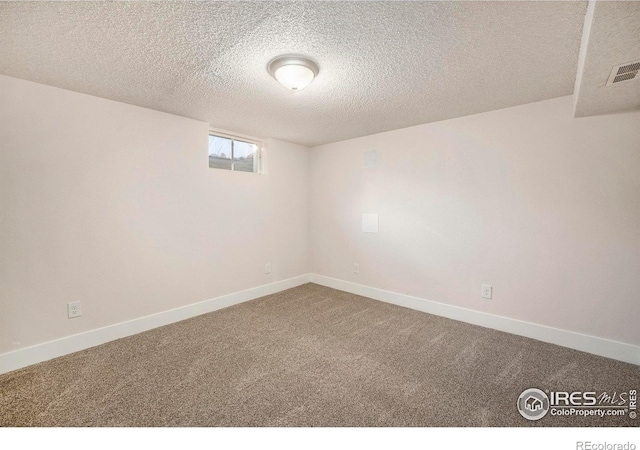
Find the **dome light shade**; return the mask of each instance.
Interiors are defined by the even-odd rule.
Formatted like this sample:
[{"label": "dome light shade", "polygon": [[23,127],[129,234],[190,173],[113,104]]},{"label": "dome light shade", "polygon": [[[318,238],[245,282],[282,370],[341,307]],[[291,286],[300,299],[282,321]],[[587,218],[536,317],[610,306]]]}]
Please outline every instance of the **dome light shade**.
[{"label": "dome light shade", "polygon": [[269,73],[284,87],[290,90],[299,91],[308,86],[313,80],[319,71],[318,65],[312,61],[306,58],[298,56],[281,56],[271,61],[268,66]]}]

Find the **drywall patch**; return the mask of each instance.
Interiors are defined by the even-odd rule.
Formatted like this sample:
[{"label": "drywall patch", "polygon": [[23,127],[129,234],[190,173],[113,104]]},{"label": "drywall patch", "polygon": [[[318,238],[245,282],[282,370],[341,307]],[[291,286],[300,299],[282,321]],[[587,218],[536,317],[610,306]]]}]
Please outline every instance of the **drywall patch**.
[{"label": "drywall patch", "polygon": [[366,233],[378,233],[378,214],[366,213],[362,213],[362,231]]},{"label": "drywall patch", "polygon": [[368,169],[374,169],[378,167],[378,150],[374,149],[363,152],[363,159],[362,164],[363,168]]}]

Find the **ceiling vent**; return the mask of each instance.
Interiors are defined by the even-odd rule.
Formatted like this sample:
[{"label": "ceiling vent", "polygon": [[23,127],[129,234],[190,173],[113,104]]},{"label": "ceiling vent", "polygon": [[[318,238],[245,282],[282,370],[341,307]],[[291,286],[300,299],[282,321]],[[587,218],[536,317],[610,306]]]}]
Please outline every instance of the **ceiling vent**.
[{"label": "ceiling vent", "polygon": [[611,86],[611,85],[636,79],[640,79],[638,74],[640,70],[640,60],[633,62],[622,64],[624,65],[615,66],[612,70],[607,83],[606,86]]}]

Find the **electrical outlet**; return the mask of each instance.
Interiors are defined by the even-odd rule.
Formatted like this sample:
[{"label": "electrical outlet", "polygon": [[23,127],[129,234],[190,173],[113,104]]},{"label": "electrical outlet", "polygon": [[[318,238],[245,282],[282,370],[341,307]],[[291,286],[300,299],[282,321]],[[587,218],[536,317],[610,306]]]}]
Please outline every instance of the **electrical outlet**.
[{"label": "electrical outlet", "polygon": [[82,315],[81,308],[81,304],[80,300],[75,302],[70,302],[67,304],[68,308],[68,317],[69,319],[81,316]]},{"label": "electrical outlet", "polygon": [[354,267],[353,269],[354,273],[359,274],[359,265],[358,263],[354,263]]},{"label": "electrical outlet", "polygon": [[492,299],[492,286],[490,285],[482,285],[481,292],[481,297],[487,299]]},{"label": "electrical outlet", "polygon": [[265,274],[270,274],[271,272],[271,263],[266,263],[265,266]]}]

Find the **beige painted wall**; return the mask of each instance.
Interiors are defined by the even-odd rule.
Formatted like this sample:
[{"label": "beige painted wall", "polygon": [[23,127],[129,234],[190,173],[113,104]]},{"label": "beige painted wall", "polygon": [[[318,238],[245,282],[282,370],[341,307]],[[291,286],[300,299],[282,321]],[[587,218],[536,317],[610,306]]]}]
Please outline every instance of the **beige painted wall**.
[{"label": "beige painted wall", "polygon": [[[7,77],[0,78],[0,353],[13,350],[307,273],[308,269],[308,192],[309,148],[273,140],[268,140],[268,176],[208,169],[207,123]],[[67,320],[66,302],[82,300],[83,317]],[[264,263],[272,262],[272,274],[264,275]]]},{"label": "beige painted wall", "polygon": [[[633,344],[640,344],[640,140],[640,112],[572,119],[570,96],[528,105],[404,129],[309,149],[270,139],[267,152],[269,174],[264,176],[207,169],[206,123],[11,78],[0,75],[0,349],[2,353],[311,272],[454,305]],[[361,213],[380,213],[380,233],[367,235],[360,231]],[[378,149],[381,165],[375,170],[361,170],[362,151]],[[83,317],[71,320],[66,318],[66,302],[82,300]],[[480,284],[494,285],[494,299],[480,299]],[[272,275],[264,275],[264,263],[272,262]],[[353,274],[353,262],[360,263],[360,275]]]},{"label": "beige painted wall", "polygon": [[[311,269],[314,273],[462,307],[637,345],[640,339],[640,111],[573,120],[571,96],[329,144],[312,149],[310,198],[311,208]],[[379,213],[379,234],[361,232],[361,213]],[[376,148],[379,152],[379,169],[362,169],[362,152]],[[482,283],[494,285],[493,300],[479,298]],[[353,273],[353,262],[360,264],[360,274]]]}]

